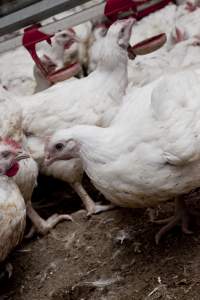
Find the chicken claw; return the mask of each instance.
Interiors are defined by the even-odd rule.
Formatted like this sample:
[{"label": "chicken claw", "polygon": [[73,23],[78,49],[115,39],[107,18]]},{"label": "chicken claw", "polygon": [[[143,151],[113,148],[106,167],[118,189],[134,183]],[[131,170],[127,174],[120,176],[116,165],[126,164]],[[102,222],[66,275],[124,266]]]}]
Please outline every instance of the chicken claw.
[{"label": "chicken claw", "polygon": [[[111,210],[117,206],[113,204],[102,205],[102,204],[98,202],[99,203],[94,203],[95,207],[94,208],[94,212],[92,214],[97,214],[103,212],[110,210]],[[91,214],[91,213],[88,212],[87,216],[90,216]]]},{"label": "chicken claw", "polygon": [[188,229],[189,225],[189,213],[187,210],[187,208],[185,202],[182,198],[176,198],[175,201],[175,212],[174,216],[170,217],[166,219],[154,221],[153,222],[157,224],[167,224],[163,226],[155,236],[155,241],[158,246],[159,243],[161,238],[174,227],[179,224],[181,224],[181,229],[183,233],[188,234],[192,234],[193,232]]},{"label": "chicken claw", "polygon": [[35,232],[37,232],[42,235],[45,235],[54,227],[60,222],[66,220],[74,221],[73,220],[71,216],[66,214],[58,215],[59,214],[54,214],[46,220],[43,219],[39,216],[30,203],[27,206],[27,214],[31,221],[32,221],[33,225],[31,229],[27,235],[24,237],[28,238],[31,238]]},{"label": "chicken claw", "polygon": [[8,280],[12,277],[13,271],[13,267],[11,263],[3,263],[5,264],[1,265],[0,272],[0,281],[1,283],[8,279]]},{"label": "chicken claw", "polygon": [[72,187],[79,196],[81,199],[89,215],[93,214],[94,212],[95,214],[95,204],[86,191],[80,182],[76,182],[70,185],[72,186]]},{"label": "chicken claw", "polygon": [[99,203],[95,203],[88,194],[84,188],[81,183],[77,182],[71,185],[73,189],[74,189],[81,199],[84,205],[87,212],[87,216],[91,216],[93,214],[98,214],[98,213],[106,211],[114,208],[116,206],[112,204],[107,205],[103,205]]}]

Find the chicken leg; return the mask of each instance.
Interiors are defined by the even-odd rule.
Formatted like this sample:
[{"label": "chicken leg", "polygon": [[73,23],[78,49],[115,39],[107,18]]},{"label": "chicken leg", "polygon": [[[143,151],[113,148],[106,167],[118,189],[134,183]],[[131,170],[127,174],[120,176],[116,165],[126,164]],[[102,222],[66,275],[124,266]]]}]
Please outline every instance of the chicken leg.
[{"label": "chicken leg", "polygon": [[80,182],[76,182],[72,184],[71,185],[73,189],[74,189],[81,199],[85,207],[87,212],[87,216],[89,216],[93,214],[96,214],[101,212],[110,210],[114,208],[116,206],[112,204],[106,205],[102,205],[98,203],[95,203],[90,197]]},{"label": "chicken leg", "polygon": [[64,220],[68,220],[72,221],[73,220],[71,216],[66,214],[61,215],[55,214],[50,217],[46,220],[42,219],[35,210],[32,206],[32,205],[31,201],[29,201],[26,206],[27,212],[28,217],[29,217],[33,224],[33,226],[29,232],[26,236],[26,238],[28,238],[32,237],[33,234],[36,230],[39,234],[44,235],[48,233],[48,232],[60,222]]},{"label": "chicken leg", "polygon": [[1,264],[0,267],[0,285],[4,283],[6,281],[10,279],[13,273],[13,267],[11,263],[5,262]]},{"label": "chicken leg", "polygon": [[166,219],[154,221],[152,222],[159,224],[167,224],[163,226],[156,235],[155,238],[156,244],[159,244],[160,239],[168,232],[174,227],[179,224],[181,224],[181,229],[183,233],[188,234],[192,234],[192,230],[191,232],[188,228],[189,224],[189,212],[188,212],[186,204],[183,198],[179,197],[178,196],[175,200],[175,211],[174,216],[170,217]]}]

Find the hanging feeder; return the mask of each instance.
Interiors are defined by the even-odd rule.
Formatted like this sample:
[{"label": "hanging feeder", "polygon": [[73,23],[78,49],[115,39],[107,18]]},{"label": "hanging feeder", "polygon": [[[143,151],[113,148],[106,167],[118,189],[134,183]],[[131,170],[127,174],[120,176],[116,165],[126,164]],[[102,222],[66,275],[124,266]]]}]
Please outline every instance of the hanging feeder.
[{"label": "hanging feeder", "polygon": [[136,44],[134,46],[130,46],[129,44],[128,51],[128,55],[130,59],[136,59],[134,58],[138,55],[145,55],[155,51],[162,47],[166,42],[167,40],[166,34],[165,33],[161,33],[161,34],[154,36]]},{"label": "hanging feeder", "polygon": [[[79,63],[74,63],[68,66],[55,71],[46,67],[44,63],[42,61],[37,54],[36,49],[36,44],[41,43],[39,42],[46,41],[50,46],[51,44],[51,39],[54,35],[52,34],[50,35],[43,32],[38,29],[42,26],[40,24],[36,24],[34,25],[29,27],[24,30],[23,41],[22,39],[23,46],[27,49],[39,70],[40,70],[42,74],[51,84],[68,79],[73,76],[77,74],[81,69],[81,67]],[[69,42],[65,47],[65,48],[69,48],[73,42]]]}]

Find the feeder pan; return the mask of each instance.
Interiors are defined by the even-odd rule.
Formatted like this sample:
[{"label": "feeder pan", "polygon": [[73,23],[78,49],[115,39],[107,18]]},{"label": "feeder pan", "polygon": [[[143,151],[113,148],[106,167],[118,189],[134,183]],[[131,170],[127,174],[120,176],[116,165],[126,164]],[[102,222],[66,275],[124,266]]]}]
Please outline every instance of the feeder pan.
[{"label": "feeder pan", "polygon": [[161,33],[161,34],[154,36],[136,44],[133,46],[129,46],[128,49],[128,55],[130,59],[134,59],[137,55],[145,55],[155,51],[159,49],[164,45],[167,40],[166,34],[165,33]]},{"label": "feeder pan", "polygon": [[171,0],[107,0],[104,13],[107,18],[112,22],[117,21],[115,20],[131,17],[136,18],[134,19],[139,20],[148,15],[164,7],[169,3],[173,1]]},{"label": "feeder pan", "polygon": [[[60,69],[56,71],[52,71],[50,72],[43,63],[39,57],[36,52],[36,44],[45,41],[50,45],[51,45],[51,39],[54,35],[52,34],[50,35],[43,32],[38,29],[41,27],[41,24],[35,24],[25,29],[22,42],[24,47],[27,49],[39,70],[40,70],[43,76],[52,84],[57,83],[55,82],[63,81],[77,74],[81,69],[81,67],[79,63],[75,63],[68,66]],[[68,47],[71,45],[69,43]]]}]

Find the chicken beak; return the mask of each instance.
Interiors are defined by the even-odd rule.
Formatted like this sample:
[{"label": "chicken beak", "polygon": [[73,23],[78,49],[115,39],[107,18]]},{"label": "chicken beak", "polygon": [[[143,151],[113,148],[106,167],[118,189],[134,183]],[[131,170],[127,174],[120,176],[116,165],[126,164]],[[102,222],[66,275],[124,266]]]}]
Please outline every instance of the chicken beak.
[{"label": "chicken beak", "polygon": [[19,161],[25,159],[30,158],[30,155],[28,153],[20,151],[20,153],[19,151],[16,157],[16,160]]}]

